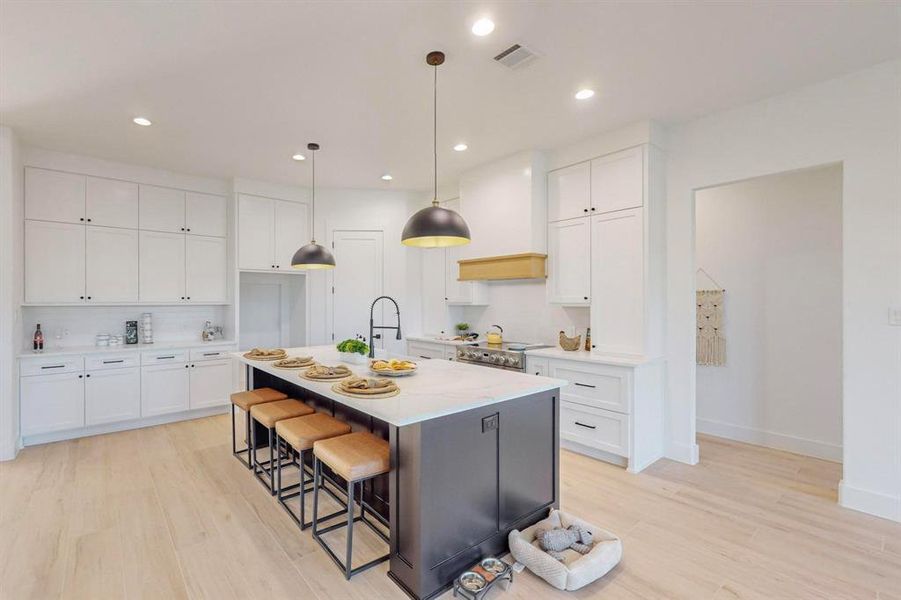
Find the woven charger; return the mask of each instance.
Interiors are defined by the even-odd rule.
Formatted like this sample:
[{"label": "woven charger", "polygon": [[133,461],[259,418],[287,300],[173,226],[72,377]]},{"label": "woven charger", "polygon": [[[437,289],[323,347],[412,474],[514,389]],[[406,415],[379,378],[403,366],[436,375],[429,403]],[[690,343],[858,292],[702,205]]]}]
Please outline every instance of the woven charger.
[{"label": "woven charger", "polygon": [[279,363],[286,360],[292,360],[290,359],[282,359],[273,363],[273,367],[281,369],[295,369],[308,368],[315,365],[317,363],[310,357],[303,357],[309,359],[304,362],[293,364],[284,365]]},{"label": "woven charger", "polygon": [[299,373],[300,377],[312,381],[332,381],[346,378],[354,374],[349,370],[344,374],[337,374],[328,376],[324,376],[316,377],[308,376],[306,371]]},{"label": "woven charger", "polygon": [[246,358],[251,360],[266,361],[274,361],[286,359],[287,355],[286,351],[279,349],[275,349],[281,352],[280,354],[272,355],[259,355],[252,352],[248,352],[243,355]]},{"label": "woven charger", "polygon": [[392,391],[375,394],[371,393],[353,393],[343,389],[340,383],[335,383],[331,389],[335,392],[348,397],[363,399],[376,399],[389,398],[399,394],[400,390],[396,385]]}]

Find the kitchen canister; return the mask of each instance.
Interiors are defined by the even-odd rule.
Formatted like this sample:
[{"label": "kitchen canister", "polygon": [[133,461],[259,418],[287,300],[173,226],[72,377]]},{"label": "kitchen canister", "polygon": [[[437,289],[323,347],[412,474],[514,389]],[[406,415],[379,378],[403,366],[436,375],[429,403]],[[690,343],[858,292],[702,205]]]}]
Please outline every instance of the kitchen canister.
[{"label": "kitchen canister", "polygon": [[142,313],[142,339],[143,343],[148,344],[152,344],[153,342],[152,313]]}]

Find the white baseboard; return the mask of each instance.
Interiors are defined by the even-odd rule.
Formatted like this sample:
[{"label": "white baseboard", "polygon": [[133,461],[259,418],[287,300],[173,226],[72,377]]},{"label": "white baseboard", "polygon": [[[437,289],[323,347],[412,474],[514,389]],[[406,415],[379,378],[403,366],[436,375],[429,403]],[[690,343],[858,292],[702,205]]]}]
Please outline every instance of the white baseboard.
[{"label": "white baseboard", "polygon": [[227,413],[231,404],[187,411],[131,420],[99,425],[70,430],[28,436],[23,438],[23,446],[29,446],[73,439],[147,427]]},{"label": "white baseboard", "polygon": [[620,456],[567,440],[560,439],[560,447],[589,457],[623,467],[627,467],[629,463],[628,459]]},{"label": "white baseboard", "polygon": [[691,465],[696,465],[699,461],[699,447],[697,443],[688,444],[676,443],[672,442],[668,444],[664,457],[669,459]]},{"label": "white baseboard", "polygon": [[895,521],[901,522],[901,496],[894,496],[851,486],[842,480],[839,485],[839,504],[844,507]]},{"label": "white baseboard", "polygon": [[836,462],[842,462],[842,446],[820,441],[769,431],[730,424],[718,421],[698,418],[696,427],[699,432],[738,441],[777,449]]}]

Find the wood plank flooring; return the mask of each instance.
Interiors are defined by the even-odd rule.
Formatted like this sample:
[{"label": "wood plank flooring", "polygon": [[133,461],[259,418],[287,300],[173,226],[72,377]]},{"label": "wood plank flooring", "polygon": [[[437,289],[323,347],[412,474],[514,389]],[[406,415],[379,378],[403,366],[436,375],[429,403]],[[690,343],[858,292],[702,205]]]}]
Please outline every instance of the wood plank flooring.
[{"label": "wood plank flooring", "polygon": [[[385,564],[346,581],[306,531],[302,534],[274,500],[230,454],[227,415],[24,449],[15,461],[0,464],[0,599],[130,598],[402,599],[406,597],[387,578]],[[702,461],[696,468],[664,460],[639,475],[565,451],[562,455],[562,507],[619,534],[624,540],[624,560],[604,579],[574,593],[557,592],[530,574],[519,574],[509,591],[492,591],[492,599],[574,598],[579,599],[850,599],[895,600],[901,597],[901,525],[837,507],[835,500],[841,465],[705,436],[700,440]],[[361,554],[384,551],[373,537],[359,542]],[[340,549],[341,531],[333,540]]]}]

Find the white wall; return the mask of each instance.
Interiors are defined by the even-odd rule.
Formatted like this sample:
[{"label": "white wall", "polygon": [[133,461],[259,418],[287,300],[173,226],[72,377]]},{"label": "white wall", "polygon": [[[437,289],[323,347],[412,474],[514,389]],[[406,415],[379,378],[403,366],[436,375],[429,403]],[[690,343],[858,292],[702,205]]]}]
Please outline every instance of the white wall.
[{"label": "white wall", "polygon": [[[696,263],[726,289],[724,323],[721,329],[726,339],[727,360],[724,366],[697,366],[697,427],[702,432],[833,460],[841,461],[842,385],[841,340],[842,299],[841,294],[841,166],[832,166],[769,176],[703,190],[696,193]],[[697,282],[698,289],[713,289],[718,286],[701,273]]]},{"label": "white wall", "polygon": [[695,333],[694,190],[763,175],[840,162],[843,166],[843,478],[840,491],[842,505],[901,521],[901,328],[888,325],[888,307],[901,305],[901,114],[901,61],[896,60],[835,79],[674,127],[668,144],[667,221],[668,302],[667,325],[668,394],[668,456],[689,462],[698,460],[695,442]]},{"label": "white wall", "polygon": [[19,143],[13,131],[3,125],[0,129],[0,460],[8,460],[15,457],[17,450],[18,426],[18,370],[15,355],[22,332],[23,264],[23,228],[21,224],[24,216],[22,155]]}]

